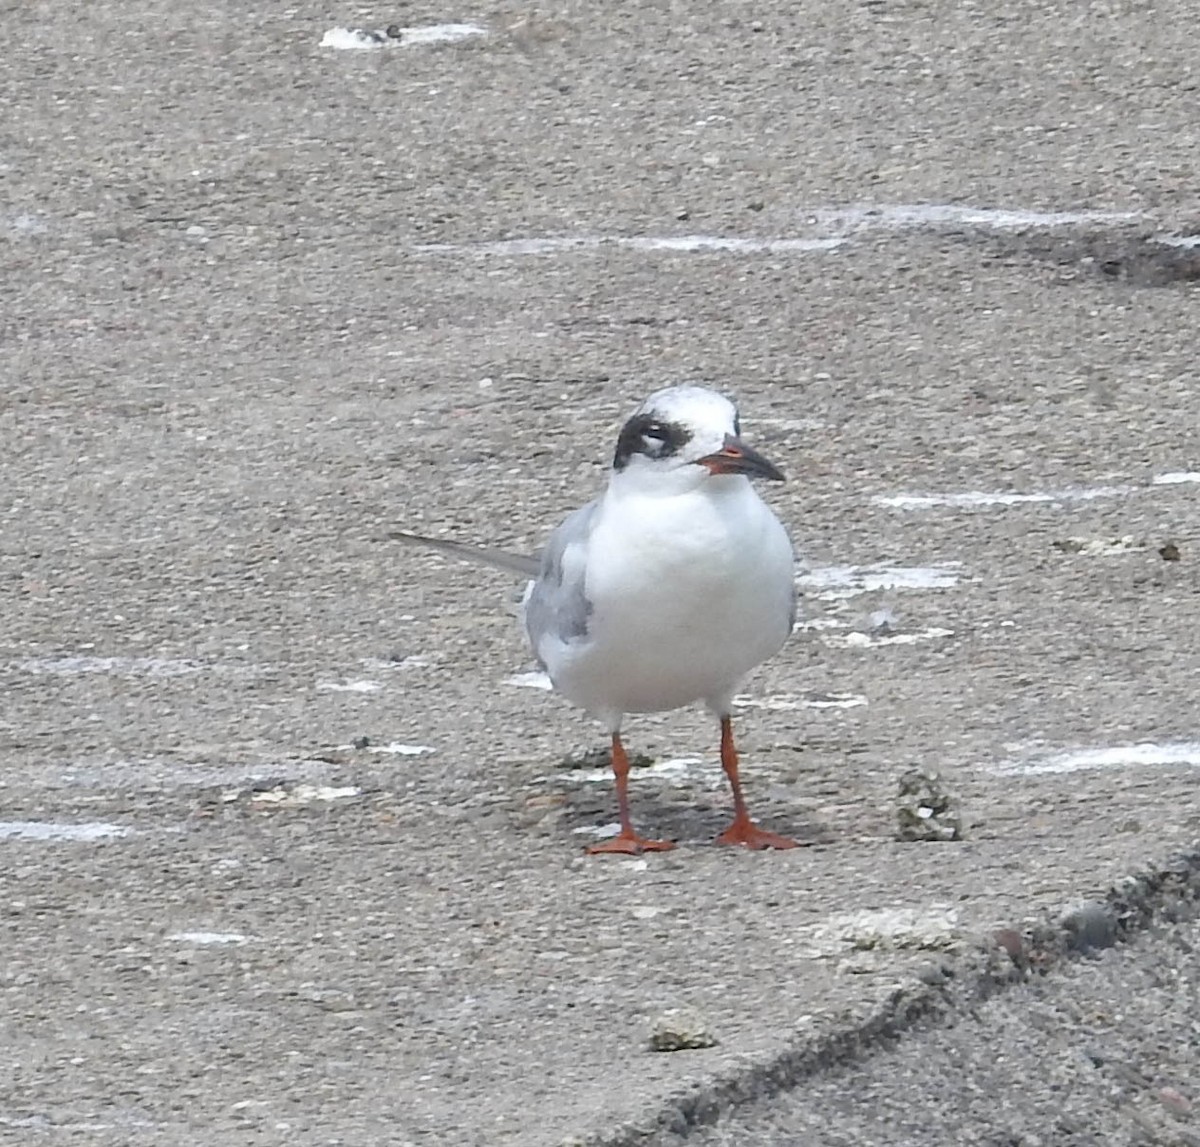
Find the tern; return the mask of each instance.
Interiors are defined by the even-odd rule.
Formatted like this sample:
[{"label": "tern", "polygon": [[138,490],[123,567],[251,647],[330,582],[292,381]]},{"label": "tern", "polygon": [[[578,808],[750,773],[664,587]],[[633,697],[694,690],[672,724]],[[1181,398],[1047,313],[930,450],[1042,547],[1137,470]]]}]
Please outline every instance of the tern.
[{"label": "tern", "polygon": [[741,439],[738,410],[725,396],[698,386],[676,386],[652,393],[626,421],[619,434],[606,489],[598,498],[570,514],[553,532],[539,558],[404,531],[391,537],[531,577],[523,599],[524,625],[535,656],[557,692],[601,721],[609,732],[619,816],[619,834],[589,847],[587,852],[633,854],[671,849],[675,842],[644,837],[632,825],[628,793],[629,761],[620,735],[625,714],[672,710],[700,702],[720,721],[720,760],[732,791],[735,819],[716,841],[753,849],[796,847],[796,841],[761,828],[751,819],[742,790],[732,724],[733,698],[744,677],[783,646],[793,629],[796,609],[793,547],[784,526],[751,485],[751,478],[785,481],[780,469]]}]

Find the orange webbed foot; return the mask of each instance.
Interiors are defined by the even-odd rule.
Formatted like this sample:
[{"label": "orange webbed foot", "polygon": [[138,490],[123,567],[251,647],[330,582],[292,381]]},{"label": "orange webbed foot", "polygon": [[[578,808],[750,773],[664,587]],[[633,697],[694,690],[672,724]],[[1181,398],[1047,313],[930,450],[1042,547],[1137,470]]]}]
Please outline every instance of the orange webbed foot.
[{"label": "orange webbed foot", "polygon": [[648,839],[633,833],[622,833],[617,836],[587,847],[585,851],[588,855],[603,854],[638,855],[644,852],[655,852],[668,851],[675,848],[675,841]]},{"label": "orange webbed foot", "polygon": [[749,820],[736,820],[716,838],[716,843],[723,845],[735,845],[754,850],[775,849],[790,849],[799,847],[799,842],[788,837],[765,830]]}]

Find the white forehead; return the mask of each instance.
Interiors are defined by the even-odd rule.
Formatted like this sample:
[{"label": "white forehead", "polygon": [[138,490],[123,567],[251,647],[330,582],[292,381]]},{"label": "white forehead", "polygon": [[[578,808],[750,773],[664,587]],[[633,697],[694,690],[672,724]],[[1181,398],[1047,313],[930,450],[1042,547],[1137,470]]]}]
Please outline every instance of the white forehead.
[{"label": "white forehead", "polygon": [[652,414],[664,421],[685,425],[699,433],[721,436],[734,433],[737,412],[733,404],[717,392],[699,386],[675,386],[652,393],[642,404],[637,413]]}]

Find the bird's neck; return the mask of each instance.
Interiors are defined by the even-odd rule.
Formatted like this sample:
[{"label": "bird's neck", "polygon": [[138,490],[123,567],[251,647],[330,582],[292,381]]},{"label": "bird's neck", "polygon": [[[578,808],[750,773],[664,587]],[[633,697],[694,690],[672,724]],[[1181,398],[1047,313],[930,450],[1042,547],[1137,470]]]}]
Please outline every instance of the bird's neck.
[{"label": "bird's neck", "polygon": [[711,475],[695,467],[700,473],[691,473],[689,469],[651,476],[625,471],[615,471],[611,473],[605,500],[611,503],[646,500],[689,498],[709,500],[715,505],[737,502],[753,490],[748,479],[740,475]]}]

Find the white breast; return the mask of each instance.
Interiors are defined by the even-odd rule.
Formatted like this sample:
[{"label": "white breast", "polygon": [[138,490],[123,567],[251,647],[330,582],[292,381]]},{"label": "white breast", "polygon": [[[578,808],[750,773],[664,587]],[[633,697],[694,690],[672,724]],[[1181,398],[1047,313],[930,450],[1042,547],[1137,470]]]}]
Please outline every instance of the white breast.
[{"label": "white breast", "polygon": [[659,711],[703,701],[718,711],[725,710],[742,677],[781,647],[790,633],[794,592],[793,551],[784,527],[743,477],[706,482],[701,489],[672,497],[606,496],[588,544],[585,586],[591,608],[585,638],[539,650],[555,686],[568,698],[612,723],[624,712]]}]

